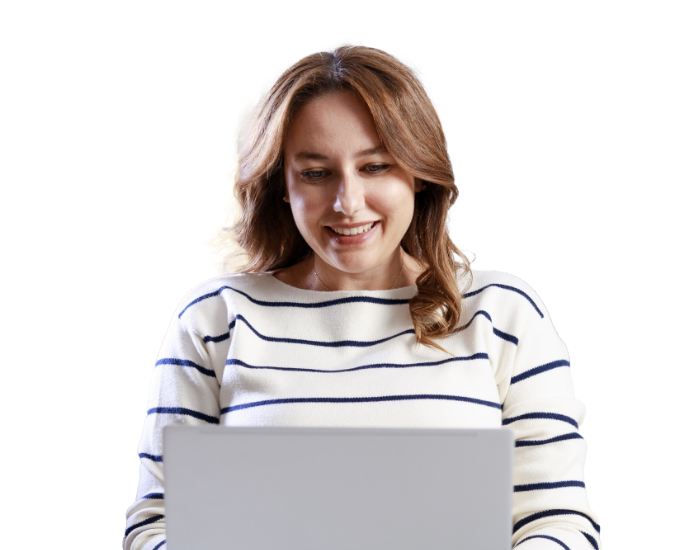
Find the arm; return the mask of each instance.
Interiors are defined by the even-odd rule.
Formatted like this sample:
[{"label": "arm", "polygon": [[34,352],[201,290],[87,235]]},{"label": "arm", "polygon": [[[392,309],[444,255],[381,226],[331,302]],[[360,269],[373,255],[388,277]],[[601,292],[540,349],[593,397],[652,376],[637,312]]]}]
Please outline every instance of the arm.
[{"label": "arm", "polygon": [[[219,401],[219,380],[200,334],[195,326],[199,320],[191,307],[179,317],[177,312],[170,324],[153,371],[148,402],[148,409],[138,449],[141,464],[136,500],[127,512],[127,521],[123,544],[124,550],[152,550],[165,548],[163,453],[162,431],[165,426],[172,424],[203,425],[219,423],[220,412]],[[177,311],[182,311],[183,305]]]},{"label": "arm", "polygon": [[[514,498],[513,503],[514,525],[513,544],[523,550],[553,550],[557,549],[584,550],[598,549],[600,544],[598,519],[589,508],[583,476],[586,445],[578,430],[586,409],[574,396],[567,349],[555,330],[548,314],[542,304],[538,317],[531,317],[524,332],[520,336],[512,367],[510,381],[503,405],[503,425],[515,431],[516,448],[514,458]],[[528,294],[536,299],[536,294],[528,289]]]}]

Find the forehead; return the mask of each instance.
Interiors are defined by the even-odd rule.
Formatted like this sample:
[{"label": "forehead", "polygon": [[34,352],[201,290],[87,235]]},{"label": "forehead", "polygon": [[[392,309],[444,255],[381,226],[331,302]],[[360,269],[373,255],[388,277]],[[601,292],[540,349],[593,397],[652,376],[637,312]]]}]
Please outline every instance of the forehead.
[{"label": "forehead", "polygon": [[326,155],[349,155],[365,149],[379,146],[380,142],[371,113],[362,99],[352,92],[339,92],[317,98],[299,108],[295,114],[290,126],[285,146],[286,154],[295,155],[299,152],[314,152]]}]

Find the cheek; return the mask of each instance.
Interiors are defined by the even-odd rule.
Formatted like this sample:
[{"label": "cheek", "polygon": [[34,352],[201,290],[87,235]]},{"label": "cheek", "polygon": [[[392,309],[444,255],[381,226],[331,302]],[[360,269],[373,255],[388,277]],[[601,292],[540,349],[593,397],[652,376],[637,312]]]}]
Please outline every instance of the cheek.
[{"label": "cheek", "polygon": [[389,196],[382,197],[378,203],[378,210],[383,214],[388,217],[393,219],[397,219],[402,216],[403,216],[406,210],[404,203],[395,199],[395,197],[388,195]]},{"label": "cheek", "polygon": [[313,208],[304,200],[296,196],[293,208],[293,219],[295,220],[295,224],[299,231],[305,235],[316,232],[317,230],[318,217],[316,213],[317,209]]},{"label": "cheek", "polygon": [[387,212],[386,220],[383,229],[386,236],[391,239],[398,240],[402,239],[410,226],[413,217],[414,207],[414,202],[407,197],[405,201],[403,200],[391,205]]}]

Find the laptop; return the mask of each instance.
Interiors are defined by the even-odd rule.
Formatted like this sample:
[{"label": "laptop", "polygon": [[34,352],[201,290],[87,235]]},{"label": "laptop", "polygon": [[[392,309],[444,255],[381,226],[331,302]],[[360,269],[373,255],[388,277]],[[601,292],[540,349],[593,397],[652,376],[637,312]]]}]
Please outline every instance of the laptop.
[{"label": "laptop", "polygon": [[164,450],[167,545],[172,550],[236,549],[241,550],[449,550],[509,550],[511,546],[514,436],[509,429],[275,428],[256,428],[171,426],[164,429]]}]

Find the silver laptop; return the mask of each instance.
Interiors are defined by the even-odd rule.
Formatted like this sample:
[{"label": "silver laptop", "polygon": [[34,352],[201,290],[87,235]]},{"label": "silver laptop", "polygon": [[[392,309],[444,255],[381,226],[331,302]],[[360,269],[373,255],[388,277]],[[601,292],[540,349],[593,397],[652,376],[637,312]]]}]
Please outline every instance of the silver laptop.
[{"label": "silver laptop", "polygon": [[507,429],[481,430],[327,428],[246,428],[170,426],[164,430],[164,450],[167,546],[172,550],[392,550],[473,549],[507,550],[511,549],[513,432]]}]

